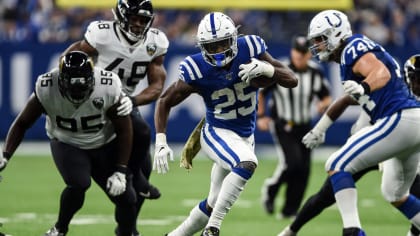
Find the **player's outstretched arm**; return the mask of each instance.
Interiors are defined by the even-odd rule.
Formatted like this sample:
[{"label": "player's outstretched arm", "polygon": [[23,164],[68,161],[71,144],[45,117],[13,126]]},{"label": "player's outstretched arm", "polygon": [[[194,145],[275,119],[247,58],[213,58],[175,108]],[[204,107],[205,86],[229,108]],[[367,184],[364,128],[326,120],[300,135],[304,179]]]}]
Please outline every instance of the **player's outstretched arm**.
[{"label": "player's outstretched arm", "polygon": [[7,162],[11,158],[15,151],[18,147],[23,139],[26,132],[35,122],[41,116],[44,111],[44,109],[35,94],[33,93],[30,97],[27,103],[23,109],[16,118],[12,124],[7,134],[3,149],[3,157],[7,160],[2,169],[4,169]]},{"label": "player's outstretched arm", "polygon": [[164,174],[169,171],[168,158],[173,161],[173,153],[167,143],[166,138],[166,128],[170,109],[178,104],[188,97],[191,93],[196,92],[194,88],[183,81],[179,80],[171,84],[158,100],[155,110],[155,114],[154,118],[155,122],[156,136],[155,151],[153,165],[153,169],[160,173]]}]

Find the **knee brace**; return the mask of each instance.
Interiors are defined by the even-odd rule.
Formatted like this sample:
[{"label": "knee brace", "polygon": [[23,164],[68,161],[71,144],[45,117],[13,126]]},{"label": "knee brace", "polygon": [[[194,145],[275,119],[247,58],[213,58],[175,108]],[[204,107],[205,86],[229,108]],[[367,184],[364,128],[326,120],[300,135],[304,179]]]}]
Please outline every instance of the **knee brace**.
[{"label": "knee brace", "polygon": [[253,174],[257,166],[258,165],[254,162],[250,161],[245,161],[241,162],[231,170],[236,173],[246,179],[249,179]]}]

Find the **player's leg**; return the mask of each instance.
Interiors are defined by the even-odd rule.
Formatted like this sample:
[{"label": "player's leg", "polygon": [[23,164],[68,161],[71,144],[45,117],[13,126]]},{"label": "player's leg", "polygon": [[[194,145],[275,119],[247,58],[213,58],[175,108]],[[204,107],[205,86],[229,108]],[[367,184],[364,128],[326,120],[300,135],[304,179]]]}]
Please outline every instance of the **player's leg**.
[{"label": "player's leg", "polygon": [[168,236],[191,236],[200,231],[205,227],[208,221],[212,211],[224,179],[230,171],[222,168],[214,163],[211,172],[211,178],[210,189],[208,198],[204,200],[194,207],[190,212],[189,216],[175,229],[168,234]]},{"label": "player's leg", "polygon": [[[334,193],[343,223],[344,228],[343,235],[357,235],[361,232],[361,225],[357,205],[357,191],[351,174],[370,166],[376,165],[380,162],[387,160],[400,153],[406,153],[420,144],[417,131],[409,127],[415,124],[420,125],[418,119],[413,119],[417,109],[409,109],[377,121],[373,126],[363,128],[349,138],[345,145],[333,154],[328,160],[326,164],[326,169],[331,175],[330,179],[333,187]],[[411,122],[406,122],[408,118]]]},{"label": "player's leg", "polygon": [[393,158],[384,162],[383,167],[382,183],[381,188],[384,198],[400,211],[412,224],[419,228],[420,228],[420,200],[412,194],[408,194],[410,188],[417,174],[417,169],[420,153],[403,157],[399,157]]},{"label": "player's leg", "polygon": [[[150,127],[141,115],[137,108],[132,110],[134,111],[130,114],[132,122],[133,132],[133,148],[130,160],[128,165],[130,169],[133,174],[133,185],[135,189],[137,194],[137,198],[136,207],[137,215],[139,215],[143,204],[145,199],[158,199],[161,195],[160,191],[154,186],[150,184],[149,179],[152,169],[152,164],[150,151],[151,137],[151,131]],[[139,230],[135,229],[134,235],[139,235],[138,231]]]},{"label": "player's leg", "polygon": [[141,197],[149,199],[156,199],[160,197],[160,192],[149,183],[149,178],[151,174],[152,168],[151,156],[150,152],[151,138],[151,131],[150,127],[147,123],[143,118],[138,110],[135,108],[131,114],[132,125],[133,127],[133,146],[132,157],[130,158],[129,167],[133,173],[134,188],[140,192]]},{"label": "player's leg", "polygon": [[[418,171],[415,179],[410,189],[410,193],[418,198],[420,198],[420,172]],[[417,226],[411,225],[409,233],[407,236],[419,236],[420,234],[420,230],[416,227]]]},{"label": "player's leg", "polygon": [[218,232],[221,226],[223,220],[229,210],[239,197],[247,182],[253,174],[258,162],[254,152],[254,138],[252,135],[248,138],[244,138],[229,130],[212,127],[206,124],[201,137],[201,142],[202,150],[206,152],[211,159],[221,167],[227,170],[232,170],[226,176],[223,181],[209,220],[202,235],[209,235],[207,231]]},{"label": "player's leg", "polygon": [[[278,235],[280,236],[291,236],[296,235],[303,226],[318,215],[325,209],[335,203],[334,193],[332,187],[331,181],[327,178],[318,192],[310,197],[308,199],[299,211],[292,223]],[[378,168],[377,166],[373,166],[365,169],[354,174],[353,177],[356,182],[363,176],[367,173],[373,170],[377,170]]]},{"label": "player's leg", "polygon": [[52,155],[56,166],[66,185],[65,189],[61,193],[59,212],[57,221],[55,224],[55,229],[51,229],[50,231],[57,231],[65,234],[68,230],[70,222],[74,215],[83,205],[86,191],[91,186],[91,179],[90,172],[91,170],[90,159],[86,151],[61,142],[57,140],[53,139],[50,144]]},{"label": "player's leg", "polygon": [[117,143],[114,141],[101,148],[92,150],[91,149],[92,172],[92,178],[107,195],[111,201],[115,204],[115,218],[118,224],[118,228],[115,232],[117,236],[132,236],[134,230],[136,225],[136,218],[137,214],[135,205],[136,201],[136,194],[132,182],[132,176],[129,169],[126,175],[126,180],[127,180],[125,192],[117,196],[110,196],[107,192],[107,187],[106,187],[108,178],[114,173],[117,165]]},{"label": "player's leg", "polygon": [[265,180],[261,190],[262,194],[263,207],[268,214],[273,214],[275,207],[275,200],[280,188],[282,184],[286,182],[289,171],[288,167],[295,150],[297,150],[297,147],[293,148],[294,143],[293,138],[289,131],[285,132],[284,127],[287,124],[283,121],[276,121],[274,125],[270,129],[271,134],[277,151],[277,155],[278,159],[277,165],[271,177],[270,177]]}]

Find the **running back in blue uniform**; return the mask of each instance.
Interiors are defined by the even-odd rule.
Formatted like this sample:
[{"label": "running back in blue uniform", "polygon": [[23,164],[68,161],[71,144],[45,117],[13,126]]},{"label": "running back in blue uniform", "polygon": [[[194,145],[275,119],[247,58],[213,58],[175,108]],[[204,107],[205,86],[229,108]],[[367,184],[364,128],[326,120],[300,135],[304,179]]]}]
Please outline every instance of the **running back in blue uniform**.
[{"label": "running back in blue uniform", "polygon": [[257,158],[254,152],[254,136],[258,88],[251,86],[251,80],[263,77],[270,78],[275,82],[283,86],[291,88],[297,86],[297,80],[292,71],[271,56],[267,51],[267,47],[263,39],[256,35],[237,36],[237,28],[229,17],[220,12],[214,12],[206,15],[199,24],[197,38],[201,52],[187,57],[179,65],[179,80],[172,84],[163,94],[158,101],[155,113],[156,140],[154,162],[154,168],[159,173],[165,173],[169,170],[167,159],[172,157],[172,152],[166,142],[166,132],[167,120],[171,107],[175,106],[193,93],[197,93],[202,97],[206,107],[206,122],[201,130],[200,142],[202,149],[214,163],[211,173],[211,181],[209,194],[191,210],[189,217],[167,235],[172,236],[178,236],[193,235],[197,232],[203,230],[201,235],[219,235],[221,224],[225,216],[236,200],[253,174],[258,162]]},{"label": "running back in blue uniform", "polygon": [[[325,166],[330,178],[342,219],[344,236],[364,236],[357,209],[357,193],[352,174],[384,161],[384,168],[381,187],[384,198],[400,211],[411,223],[420,229],[420,200],[409,194],[410,187],[415,178],[420,157],[420,136],[418,131],[415,127],[420,127],[420,105],[411,94],[401,74],[400,66],[381,46],[364,36],[352,34],[351,27],[346,15],[336,10],[327,10],[321,12],[314,17],[310,23],[308,37],[312,43],[312,51],[320,60],[340,63],[344,91],[350,101],[360,105],[369,115],[373,125],[361,129],[351,136],[344,145],[329,157]],[[327,116],[319,121],[317,126],[321,131],[333,123]],[[316,133],[322,133],[315,130],[312,134],[314,138]]]},{"label": "running back in blue uniform", "polygon": [[235,58],[231,62],[231,66],[228,68],[215,67],[206,62],[201,53],[195,54],[184,59],[179,68],[180,72],[180,78],[186,83],[196,88],[198,92],[203,98],[206,105],[206,121],[210,126],[228,129],[233,131],[242,137],[249,137],[254,133],[255,127],[256,109],[258,88],[252,86],[248,83],[242,81],[238,75],[239,71],[239,65],[249,63],[252,57],[257,58],[266,52],[267,47],[263,39],[258,36],[252,35],[248,35],[238,38],[238,52]]}]

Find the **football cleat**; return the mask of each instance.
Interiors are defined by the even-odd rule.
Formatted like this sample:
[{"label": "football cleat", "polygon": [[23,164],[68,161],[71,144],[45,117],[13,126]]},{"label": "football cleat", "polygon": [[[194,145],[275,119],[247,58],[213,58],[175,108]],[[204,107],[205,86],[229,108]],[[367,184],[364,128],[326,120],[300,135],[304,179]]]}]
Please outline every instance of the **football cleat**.
[{"label": "football cleat", "polygon": [[219,236],[220,232],[220,230],[214,227],[206,227],[201,234],[201,236]]},{"label": "football cleat", "polygon": [[284,230],[280,232],[277,236],[295,236],[298,234],[294,232],[290,229],[290,226],[288,226],[284,229],[282,229]]},{"label": "football cleat", "polygon": [[270,199],[267,199],[263,201],[263,205],[264,209],[267,213],[267,214],[272,215],[274,212],[274,200]]},{"label": "football cleat", "polygon": [[67,233],[60,232],[59,229],[54,226],[45,233],[44,236],[65,236],[66,234]]},{"label": "football cleat", "polygon": [[356,227],[352,227],[348,228],[344,228],[343,231],[343,236],[366,236],[365,232],[361,229]]},{"label": "football cleat", "polygon": [[139,192],[139,195],[144,198],[147,199],[153,200],[156,199],[160,198],[161,194],[159,190],[159,189],[152,185],[151,184],[147,192],[146,193],[144,192]]}]

